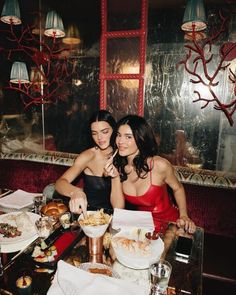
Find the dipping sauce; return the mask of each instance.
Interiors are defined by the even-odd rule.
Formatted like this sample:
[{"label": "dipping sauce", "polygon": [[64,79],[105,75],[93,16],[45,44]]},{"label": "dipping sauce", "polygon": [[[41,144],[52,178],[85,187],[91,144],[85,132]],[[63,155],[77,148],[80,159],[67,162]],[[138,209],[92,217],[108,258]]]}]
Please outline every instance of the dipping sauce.
[{"label": "dipping sauce", "polygon": [[64,228],[66,229],[70,227],[70,222],[71,214],[68,212],[65,213],[60,216],[60,222],[63,227]]},{"label": "dipping sauce", "polygon": [[145,235],[146,238],[150,240],[156,240],[160,237],[159,236],[158,232],[152,231],[154,232],[147,232]]}]

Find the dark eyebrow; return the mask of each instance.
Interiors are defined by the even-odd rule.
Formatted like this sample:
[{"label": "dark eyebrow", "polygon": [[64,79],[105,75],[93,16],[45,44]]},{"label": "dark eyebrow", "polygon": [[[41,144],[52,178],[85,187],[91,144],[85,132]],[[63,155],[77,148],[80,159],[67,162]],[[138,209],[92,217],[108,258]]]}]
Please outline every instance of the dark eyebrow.
[{"label": "dark eyebrow", "polygon": [[[102,129],[101,132],[108,130],[109,130],[109,127]],[[90,131],[93,132],[97,132],[99,131],[93,130]]]},{"label": "dark eyebrow", "polygon": [[[133,136],[133,133],[126,133],[123,135],[128,136]],[[118,134],[120,135],[120,132],[118,130],[117,133]]]},{"label": "dark eyebrow", "polygon": [[104,131],[109,130],[109,127],[105,128],[100,131]]}]

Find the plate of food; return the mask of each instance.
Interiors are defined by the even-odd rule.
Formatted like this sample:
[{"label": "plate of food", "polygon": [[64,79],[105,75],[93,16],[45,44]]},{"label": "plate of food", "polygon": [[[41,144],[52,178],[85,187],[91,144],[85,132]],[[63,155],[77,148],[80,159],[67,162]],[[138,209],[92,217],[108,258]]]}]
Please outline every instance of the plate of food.
[{"label": "plate of food", "polygon": [[140,233],[140,229],[134,229],[132,230],[123,230],[119,232],[112,237],[111,243],[116,257],[119,262],[124,265],[130,268],[137,269],[144,269],[148,268],[151,261],[155,260],[159,260],[164,250],[164,243],[160,237],[153,239],[149,239],[147,235],[147,230],[142,229]]},{"label": "plate of food", "polygon": [[40,244],[36,244],[30,256],[34,259],[33,260],[36,265],[42,266],[50,268],[54,268],[57,264],[58,260],[63,259],[66,254],[74,247],[83,236],[82,232],[81,230],[73,231],[67,231],[63,230],[65,231],[59,231],[58,236],[53,243],[49,246],[45,247],[45,241]]},{"label": "plate of food", "polygon": [[112,215],[110,215],[104,212],[103,209],[101,209],[97,211],[87,211],[87,215],[86,219],[82,213],[79,217],[78,221],[80,225],[86,236],[93,238],[97,238],[103,236],[107,229],[112,219]]},{"label": "plate of food", "polygon": [[35,221],[39,219],[40,215],[30,212],[22,212],[16,211],[18,212],[12,212],[1,215],[0,216],[0,244],[9,244],[21,242],[31,238],[32,237],[36,235],[37,235],[37,230],[35,226]]},{"label": "plate of food", "polygon": [[86,262],[88,263],[84,263],[80,264],[79,268],[85,271],[95,274],[104,275],[116,278],[120,278],[120,276],[110,267],[104,264],[100,263],[96,263]]}]

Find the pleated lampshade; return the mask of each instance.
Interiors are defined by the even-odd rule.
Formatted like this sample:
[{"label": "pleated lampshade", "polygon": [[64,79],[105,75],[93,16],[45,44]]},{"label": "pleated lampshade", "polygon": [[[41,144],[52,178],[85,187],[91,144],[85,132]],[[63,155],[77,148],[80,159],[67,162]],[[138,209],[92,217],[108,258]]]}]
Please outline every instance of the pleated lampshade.
[{"label": "pleated lampshade", "polygon": [[66,34],[62,41],[64,43],[70,45],[76,45],[81,43],[80,35],[79,32],[78,27],[74,24],[70,24],[67,29],[66,32]]},{"label": "pleated lampshade", "polygon": [[48,37],[61,38],[65,36],[64,26],[61,18],[56,11],[51,11],[47,13],[46,22],[45,28],[44,35],[48,36]]},{"label": "pleated lampshade", "polygon": [[4,4],[1,16],[1,21],[8,24],[18,25],[21,24],[21,18],[19,4],[17,0],[6,0]]},{"label": "pleated lampshade", "polygon": [[188,0],[187,6],[186,6],[184,15],[183,19],[183,23],[181,27],[183,31],[201,31],[205,29],[207,27],[206,22],[206,18],[204,5],[203,0]]},{"label": "pleated lampshade", "polygon": [[23,62],[14,62],[11,69],[10,77],[10,81],[11,83],[20,84],[29,83],[29,78],[27,68],[25,63]]}]

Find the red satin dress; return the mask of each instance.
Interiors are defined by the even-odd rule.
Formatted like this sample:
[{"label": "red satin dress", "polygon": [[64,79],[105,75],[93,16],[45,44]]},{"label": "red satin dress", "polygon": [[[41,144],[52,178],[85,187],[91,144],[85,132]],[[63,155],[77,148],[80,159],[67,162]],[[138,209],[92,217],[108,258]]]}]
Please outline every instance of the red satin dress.
[{"label": "red satin dress", "polygon": [[167,190],[167,185],[160,185],[162,186],[152,184],[152,174],[150,170],[150,186],[146,193],[140,196],[131,196],[124,193],[125,200],[129,203],[136,206],[137,210],[144,211],[148,211],[152,212],[152,214],[155,226],[155,230],[159,232],[160,230],[160,220],[171,221],[175,222],[179,217],[179,211],[177,207],[173,204]]}]

